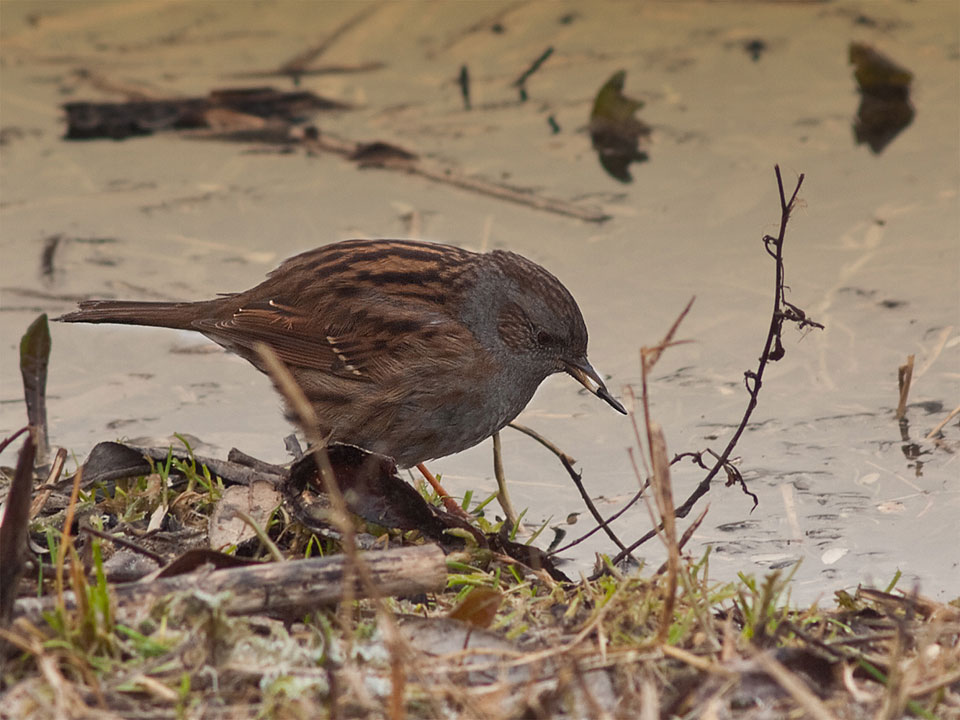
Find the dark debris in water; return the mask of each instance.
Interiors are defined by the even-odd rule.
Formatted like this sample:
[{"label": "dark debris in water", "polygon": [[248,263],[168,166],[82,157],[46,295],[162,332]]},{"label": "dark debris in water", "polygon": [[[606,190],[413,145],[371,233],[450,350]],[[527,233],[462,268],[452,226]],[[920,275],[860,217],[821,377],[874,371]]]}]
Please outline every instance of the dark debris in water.
[{"label": "dark debris in water", "polygon": [[854,65],[854,73],[862,99],[852,126],[857,144],[867,144],[874,153],[878,154],[901,132],[912,123],[915,112],[909,97],[913,74],[870,46],[855,42],[849,45],[849,62]]},{"label": "dark debris in water", "polygon": [[220,124],[218,114],[229,113],[287,124],[303,120],[315,111],[348,109],[345,104],[304,91],[282,92],[269,87],[215,89],[205,97],[177,98],[120,102],[69,102],[62,106],[67,116],[66,140],[108,139],[120,140],[136,136],[150,135],[156,132],[192,129],[208,129]]},{"label": "dark debris in water", "polygon": [[621,70],[612,75],[600,89],[595,99],[590,118],[589,127],[593,147],[604,170],[615,179],[625,183],[633,181],[628,167],[634,162],[642,162],[648,160],[648,153],[639,146],[650,136],[651,128],[635,117],[635,112],[643,106],[643,102],[626,97],[623,93],[625,71]]},{"label": "dark debris in water", "polygon": [[754,38],[743,42],[743,48],[751,58],[755,62],[759,61],[763,53],[768,50],[767,42],[759,38]]}]

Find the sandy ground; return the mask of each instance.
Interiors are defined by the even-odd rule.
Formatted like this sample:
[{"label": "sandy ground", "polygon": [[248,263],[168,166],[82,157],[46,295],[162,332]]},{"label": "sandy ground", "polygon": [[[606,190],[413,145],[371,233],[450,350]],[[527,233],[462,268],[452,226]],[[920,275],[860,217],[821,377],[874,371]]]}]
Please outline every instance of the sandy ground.
[{"label": "sandy ground", "polygon": [[[673,452],[722,446],[744,411],[743,371],[755,365],[769,320],[774,270],[759,241],[779,220],[773,165],[780,162],[788,182],[804,172],[803,204],[787,232],[789,298],[826,326],[823,332],[786,333],[786,358],[770,369],[753,425],[739,446],[740,468],[761,501],[757,511],[736,489],[713,488],[708,517],[689,545],[696,554],[713,545],[712,573],[719,578],[802,562],[796,593],[809,599],[862,582],[885,584],[898,568],[924,592],[943,599],[960,594],[958,421],[945,427],[946,447],[922,439],[960,400],[960,228],[958,224],[958,10],[955,3],[597,3],[3,2],[0,6],[0,123],[2,127],[0,311],[0,435],[25,422],[15,358],[20,334],[40,311],[58,315],[83,296],[195,299],[251,286],[287,255],[341,238],[416,236],[475,248],[507,247],[536,259],[565,281],[579,301],[591,332],[591,358],[619,393],[639,379],[638,348],[659,338],[692,294],[698,299],[680,335],[693,341],[669,352],[653,379],[654,408]],[[49,389],[52,440],[82,457],[98,440],[191,434],[212,454],[236,446],[268,460],[284,460],[281,438],[289,431],[267,379],[199,337],[162,330],[56,325]],[[468,173],[533,189],[546,196],[602,208],[613,219],[592,225],[395,173],[359,169],[335,156],[258,152],[252,147],[159,135],[125,141],[64,142],[61,102],[123,99],[122,86],[160,95],[206,94],[211,88],[263,84],[291,90],[288,79],[237,77],[273,68],[329,37],[317,67],[383,63],[376,71],[305,76],[300,87],[356,105],[355,110],[314,117],[320,129],[358,140],[387,140]],[[547,381],[521,418],[577,457],[587,485],[607,512],[616,509],[637,486],[626,450],[634,437],[628,422],[560,376]],[[859,100],[846,53],[852,39],[869,43],[914,73],[915,121],[878,156],[854,143],[850,124]],[[632,166],[634,182],[622,185],[601,170],[585,130],[594,93],[618,69],[626,69],[626,94],[647,103],[638,115],[653,127],[649,163]],[[514,432],[503,438],[514,501],[531,524],[562,522],[582,506],[563,470],[546,452]],[[436,464],[454,493],[493,489],[489,443]],[[906,436],[896,422],[897,368],[910,353],[918,358]],[[521,104],[511,83],[549,46],[555,52],[527,82],[528,101]],[[611,546],[598,538],[568,554],[581,568]],[[650,526],[641,508],[616,525],[626,541]],[[455,77],[464,63],[470,69],[473,109],[465,111]],[[685,466],[675,472],[676,496],[685,497],[701,474]],[[48,273],[40,257],[53,236],[61,236]],[[767,48],[755,62],[743,47],[755,38]],[[651,544],[642,553],[656,561],[661,551]]]}]

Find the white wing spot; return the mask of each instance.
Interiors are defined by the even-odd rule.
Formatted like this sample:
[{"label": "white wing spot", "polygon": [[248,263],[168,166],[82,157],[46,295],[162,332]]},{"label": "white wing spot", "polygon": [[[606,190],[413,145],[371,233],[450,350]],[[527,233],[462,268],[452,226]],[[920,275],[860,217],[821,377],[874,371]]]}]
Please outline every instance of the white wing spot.
[{"label": "white wing spot", "polygon": [[362,376],[362,372],[358,370],[355,366],[350,363],[346,355],[341,352],[336,345],[336,339],[331,336],[326,336],[326,340],[330,344],[331,348],[341,362],[343,362],[345,368],[355,375]]}]

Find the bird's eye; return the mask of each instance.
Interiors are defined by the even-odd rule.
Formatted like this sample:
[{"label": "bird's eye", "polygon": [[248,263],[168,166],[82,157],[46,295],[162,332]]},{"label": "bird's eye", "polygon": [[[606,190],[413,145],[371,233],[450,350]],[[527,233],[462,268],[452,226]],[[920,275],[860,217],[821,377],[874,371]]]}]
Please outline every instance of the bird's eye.
[{"label": "bird's eye", "polygon": [[557,338],[553,335],[546,331],[542,330],[538,332],[536,339],[538,344],[542,347],[550,347],[558,344]]}]

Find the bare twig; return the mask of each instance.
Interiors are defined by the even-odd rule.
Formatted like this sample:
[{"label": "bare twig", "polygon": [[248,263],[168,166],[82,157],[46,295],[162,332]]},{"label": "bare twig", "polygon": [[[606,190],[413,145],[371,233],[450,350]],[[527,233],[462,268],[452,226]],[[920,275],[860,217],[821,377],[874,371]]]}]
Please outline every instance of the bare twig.
[{"label": "bare twig", "polygon": [[102,531],[87,525],[80,526],[80,531],[84,533],[89,534],[126,548],[133,552],[140,554],[152,560],[161,566],[166,562],[164,557],[145,548],[132,541],[114,534]]},{"label": "bare twig", "polygon": [[2,452],[14,441],[21,435],[29,431],[30,429],[30,425],[25,425],[9,436],[0,441],[0,452]]},{"label": "bare twig", "polygon": [[549,45],[511,85],[519,91],[520,102],[524,102],[527,100],[526,83],[529,78],[533,75],[554,52],[554,48]]},{"label": "bare twig", "polygon": [[317,44],[299,53],[279,66],[277,73],[296,77],[303,74],[309,64],[325,53],[329,48],[333,44],[344,35],[364,21],[379,9],[379,5],[375,4],[363,8],[342,23]]},{"label": "bare twig", "polygon": [[[678,550],[682,550],[689,541],[693,534],[699,528],[706,516],[709,509],[709,505],[707,505],[684,532],[677,544]],[[664,562],[657,570],[654,574],[654,576],[662,575],[668,569],[668,562]]]},{"label": "bare twig", "polygon": [[[703,479],[684,502],[676,508],[676,517],[685,517],[701,497],[709,491],[712,480],[724,468],[728,474],[728,481],[739,482],[745,488],[739,473],[729,462],[732,452],[746,428],[757,405],[764,372],[768,362],[781,359],[785,352],[782,344],[781,335],[784,320],[790,320],[803,327],[808,326],[822,328],[820,324],[808,319],[803,311],[785,300],[783,249],[787,224],[805,176],[800,174],[790,199],[786,197],[779,166],[774,166],[780,199],[781,215],[779,232],[777,238],[767,235],[763,239],[766,250],[774,258],[776,266],[773,315],[756,371],[745,371],[745,386],[749,395],[748,404],[740,423],[724,450],[716,457],[716,461]],[[613,564],[619,563],[627,556],[627,552],[646,542],[657,533],[652,529],[613,558]]]},{"label": "bare twig", "polygon": [[[552,213],[590,222],[600,223],[610,219],[609,215],[597,207],[583,206],[555,198],[544,197],[527,188],[521,188],[464,174],[452,166],[413,156],[400,159],[394,158],[379,160],[365,159],[361,166],[403,172],[454,187]],[[363,143],[324,132],[315,137],[303,140],[308,149],[330,152],[352,158],[364,147]]]},{"label": "bare twig", "polygon": [[576,459],[566,453],[547,438],[531,428],[516,422],[512,420],[508,426],[532,438],[542,445],[559,458],[564,459],[572,465],[576,463]]},{"label": "bare twig", "polygon": [[633,496],[624,506],[587,532],[566,544],[556,548],[549,553],[550,556],[560,554],[573,547],[583,542],[601,530],[606,530],[607,526],[623,515],[628,510],[642,498],[644,492],[640,491]]},{"label": "bare twig", "polygon": [[589,222],[600,223],[610,219],[610,215],[595,207],[586,207],[559,199],[542,196],[529,189],[511,186],[477,177],[464,175],[454,168],[421,162],[402,169],[411,174],[420,176],[430,180],[487,196],[515,203],[536,209]]},{"label": "bare twig", "polygon": [[[471,35],[481,32],[485,32],[503,23],[507,16],[511,13],[527,4],[526,0],[521,0],[495,10],[491,15],[486,16],[453,34],[440,46],[436,52],[444,53]],[[432,57],[434,52],[427,56]]]},{"label": "bare twig", "polygon": [[512,422],[508,424],[515,429],[535,439],[556,455],[570,476],[589,511],[595,520],[617,547],[621,548],[622,553],[626,554],[627,550],[621,540],[616,536],[603,519],[582,483],[582,475],[573,468],[574,459],[545,438],[528,427]]}]

